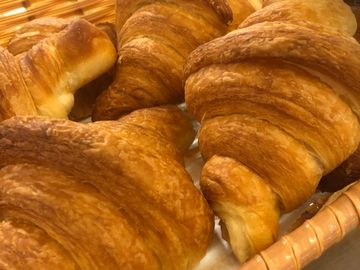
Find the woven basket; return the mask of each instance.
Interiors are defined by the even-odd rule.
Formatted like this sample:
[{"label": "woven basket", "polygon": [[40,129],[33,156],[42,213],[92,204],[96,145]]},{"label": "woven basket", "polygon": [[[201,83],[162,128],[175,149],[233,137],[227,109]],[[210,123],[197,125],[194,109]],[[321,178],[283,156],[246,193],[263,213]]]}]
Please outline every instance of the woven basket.
[{"label": "woven basket", "polygon": [[238,270],[300,270],[314,260],[320,257],[324,251],[343,239],[349,233],[360,226],[360,181],[333,195],[326,206],[314,217],[308,220],[302,225],[294,231],[281,238],[280,240],[245,264]]},{"label": "woven basket", "polygon": [[0,45],[5,47],[15,31],[23,24],[37,18],[49,16],[53,16],[65,18],[78,17],[84,18],[94,23],[107,21],[114,22],[115,20],[115,0],[0,0]]}]

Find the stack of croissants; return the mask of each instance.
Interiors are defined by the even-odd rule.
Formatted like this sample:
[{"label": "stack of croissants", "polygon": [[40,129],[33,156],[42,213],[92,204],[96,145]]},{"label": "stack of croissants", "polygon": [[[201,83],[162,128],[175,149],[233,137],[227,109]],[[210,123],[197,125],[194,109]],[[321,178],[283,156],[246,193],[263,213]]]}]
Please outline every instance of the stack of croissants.
[{"label": "stack of croissants", "polygon": [[[142,269],[185,270],[194,268],[204,256],[212,240],[215,215],[221,220],[222,233],[240,262],[244,262],[276,241],[280,216],[299,207],[315,192],[321,179],[330,174],[352,155],[356,155],[360,140],[360,45],[353,36],[357,30],[356,18],[348,5],[339,0],[116,0],[116,28],[110,24],[94,25],[82,19],[43,18],[26,23],[14,35],[7,48],[0,48],[0,270],[75,269],[79,270]],[[200,151],[205,162],[200,179],[201,191],[196,188],[184,165],[184,156],[196,135],[189,114],[202,124],[198,133]],[[176,105],[185,101],[188,113],[184,113]],[[91,116],[93,123],[79,121]]]}]

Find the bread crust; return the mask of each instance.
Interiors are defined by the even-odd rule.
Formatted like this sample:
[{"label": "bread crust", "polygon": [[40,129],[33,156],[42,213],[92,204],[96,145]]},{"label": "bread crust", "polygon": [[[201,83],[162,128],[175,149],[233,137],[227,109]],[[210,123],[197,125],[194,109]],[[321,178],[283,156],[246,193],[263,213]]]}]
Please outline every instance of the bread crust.
[{"label": "bread crust", "polygon": [[[213,232],[213,216],[204,198],[196,188],[181,163],[182,156],[176,145],[184,148],[184,143],[174,138],[178,136],[185,137],[193,133],[191,126],[177,108],[169,107],[143,110],[116,121],[101,122],[90,124],[75,123],[67,120],[57,120],[40,117],[16,117],[0,123],[0,183],[0,206],[2,215],[7,219],[18,218],[42,229],[42,235],[48,242],[55,241],[67,252],[59,254],[55,246],[42,245],[34,240],[34,245],[44,252],[55,253],[66,258],[63,264],[72,262],[81,269],[191,269],[204,255],[211,240]],[[36,262],[27,269],[36,269],[39,264],[46,270],[46,256],[42,262],[40,254],[28,254]],[[179,121],[182,130],[176,129],[166,123],[172,119]],[[14,261],[18,262],[24,259],[21,254],[13,257]],[[160,134],[158,127],[162,121],[164,125]],[[22,236],[15,232],[14,239]],[[0,262],[4,251],[0,249]],[[15,250],[22,249],[14,245]],[[61,264],[57,269],[64,269]]]},{"label": "bread crust", "polygon": [[20,67],[15,57],[11,54],[4,48],[0,47],[0,122],[4,120],[12,117],[16,115],[36,115],[37,111],[34,102],[30,93],[24,81]]},{"label": "bread crust", "polygon": [[[321,178],[336,168],[357,149],[360,139],[360,80],[360,44],[348,34],[354,33],[354,18],[349,9],[342,1],[298,1],[280,0],[265,2],[265,7],[254,13],[244,21],[240,28],[224,36],[204,44],[191,53],[185,65],[185,97],[188,109],[201,123],[199,138],[200,150],[206,162],[201,185],[217,216],[221,217],[223,230],[235,253],[241,262],[258,252],[254,247],[270,245],[273,241],[269,236],[277,217],[275,213],[292,211],[306,201],[314,192]],[[260,195],[259,186],[250,180],[254,175],[270,188],[273,196]],[[262,196],[262,204],[273,217],[270,221],[257,204],[248,202]],[[266,228],[257,229],[260,239],[255,238],[256,232],[250,230],[254,221],[251,214],[256,212],[257,223]],[[335,15],[326,23],[326,17],[330,14]],[[238,192],[229,192],[231,186]],[[243,172],[252,171],[251,177]],[[234,174],[235,166],[238,173]]]}]

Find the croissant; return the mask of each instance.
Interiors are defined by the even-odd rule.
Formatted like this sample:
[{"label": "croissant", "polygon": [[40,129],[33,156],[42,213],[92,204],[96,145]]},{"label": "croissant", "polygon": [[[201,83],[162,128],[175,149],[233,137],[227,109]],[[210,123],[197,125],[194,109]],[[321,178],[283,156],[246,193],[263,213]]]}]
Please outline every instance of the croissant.
[{"label": "croissant", "polygon": [[[319,186],[320,190],[324,191],[333,192],[341,189],[360,178],[360,164],[359,160],[360,156],[360,147],[354,153],[337,168],[329,174],[323,177],[321,181]],[[350,1],[344,1],[352,6],[352,10],[355,15],[358,23],[360,20],[360,7],[356,5],[356,1]],[[356,33],[354,37],[360,42],[360,31],[359,33],[360,28],[358,28]]]},{"label": "croissant", "polygon": [[[340,0],[307,1],[283,0],[269,4],[246,19],[239,29],[200,47],[190,54],[185,67],[185,98],[188,109],[202,124],[199,134],[200,150],[206,162],[201,175],[201,187],[216,215],[220,217],[224,234],[228,238],[235,254],[241,262],[269,246],[277,237],[279,215],[294,209],[303,203],[315,190],[321,177],[334,169],[357,149],[359,143],[360,89],[360,45],[348,34],[353,32],[355,21],[350,9]],[[302,21],[295,20],[302,10],[313,11],[302,13]],[[328,23],[329,14],[336,16]],[[311,14],[318,14],[315,23]],[[316,13],[319,8],[322,12]]]},{"label": "croissant", "polygon": [[182,83],[183,75],[183,65],[190,52],[200,45],[224,34],[228,31],[228,24],[239,22],[252,12],[261,4],[260,0],[251,1],[245,0],[196,0],[192,1],[184,0],[117,0],[117,20],[119,57],[115,79],[112,85],[98,97],[93,114],[93,120],[100,120],[115,119],[120,116],[136,109],[159,105],[180,103],[184,98],[184,92]]},{"label": "croissant", "polygon": [[[205,253],[213,232],[213,216],[204,198],[196,188],[181,163],[183,150],[190,145],[194,137],[192,126],[176,107],[164,107],[137,111],[117,121],[82,124],[64,120],[55,120],[38,116],[26,117],[15,117],[0,123],[0,268],[10,269],[191,269]],[[177,125],[168,125],[168,121],[177,121]]]},{"label": "croissant", "polygon": [[[35,45],[28,51],[18,56],[18,64],[13,68],[17,75],[10,75],[5,71],[0,73],[4,76],[4,81],[0,91],[8,93],[5,99],[11,99],[11,95],[8,91],[3,89],[11,87],[16,89],[12,91],[17,94],[18,98],[28,99],[28,93],[30,93],[36,108],[36,112],[41,115],[60,118],[66,118],[70,111],[74,103],[74,92],[111,68],[116,60],[116,50],[110,39],[105,33],[83,19],[79,19],[67,24],[63,22],[55,27],[59,31],[62,26],[64,29],[57,33],[45,38]],[[17,61],[15,57],[6,52],[2,52],[2,66],[6,66]],[[6,112],[9,106],[5,104],[0,110],[7,117],[14,114],[18,115],[22,115],[23,111],[18,114],[14,110]],[[23,51],[28,44],[24,43],[23,47],[14,45],[20,42],[16,42],[12,44],[18,49],[12,49],[18,52]],[[12,108],[21,107],[21,103],[14,99],[12,101]],[[23,109],[28,109],[29,105]],[[48,32],[55,31],[50,29]],[[27,113],[30,115],[35,113]]]},{"label": "croissant", "polygon": [[[9,52],[21,59],[32,47],[39,43],[39,42],[56,34],[63,30],[71,24],[71,20],[58,18],[45,17],[43,18],[39,18],[24,24],[16,31],[13,37],[10,41],[7,48]],[[113,79],[113,69],[110,70],[98,78],[79,89],[78,89],[74,95],[74,105],[68,117],[73,120],[83,120],[91,115],[96,98],[100,93],[110,85]],[[116,38],[115,25],[108,23],[101,23],[94,25],[98,28],[107,33],[115,47],[116,45]]]}]

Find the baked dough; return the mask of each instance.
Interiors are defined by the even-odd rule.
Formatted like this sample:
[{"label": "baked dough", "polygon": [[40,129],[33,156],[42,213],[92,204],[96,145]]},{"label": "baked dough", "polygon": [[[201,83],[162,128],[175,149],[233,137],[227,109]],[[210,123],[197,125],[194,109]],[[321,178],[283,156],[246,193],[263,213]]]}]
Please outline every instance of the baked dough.
[{"label": "baked dough", "polygon": [[4,120],[12,117],[16,115],[36,115],[37,111],[34,102],[30,93],[23,79],[20,67],[14,56],[5,49],[0,46],[0,122]]},{"label": "baked dough", "polygon": [[181,103],[184,99],[183,78],[183,65],[190,52],[199,46],[215,38],[223,35],[256,9],[249,3],[259,1],[236,0],[166,0],[117,0],[117,13],[118,45],[119,57],[115,79],[112,85],[100,95],[97,100],[93,116],[93,121],[113,119],[137,109],[160,105]]},{"label": "baked dough", "polygon": [[47,38],[39,42],[20,59],[20,63],[25,82],[33,98],[39,114],[52,117],[62,118],[66,118],[70,111],[74,103],[74,92],[111,68],[116,59],[116,51],[111,41],[106,34],[85,20],[80,19],[74,21],[66,28],[62,31]]},{"label": "baked dough", "polygon": [[185,66],[185,96],[188,109],[202,125],[199,134],[200,150],[206,162],[201,178],[202,189],[216,215],[220,217],[225,237],[230,243],[236,256],[243,262],[272,243],[276,237],[276,231],[279,213],[288,212],[299,206],[313,194],[321,178],[341,164],[357,149],[360,138],[360,44],[349,35],[354,33],[354,17],[349,8],[341,1],[297,1],[282,0],[265,2],[265,7],[252,14],[241,24],[239,29],[197,48],[189,57]]},{"label": "baked dough", "polygon": [[[5,269],[12,269],[20,265],[28,269],[84,269],[192,269],[205,253],[213,235],[213,215],[201,193],[196,189],[181,163],[181,147],[188,147],[194,137],[191,126],[177,108],[168,107],[145,110],[131,114],[117,121],[83,124],[62,120],[52,120],[41,117],[16,117],[0,123],[0,240],[6,235],[14,241],[0,243],[0,265],[11,265]],[[176,129],[166,123],[172,118],[181,128]],[[186,143],[177,137],[189,138]],[[161,121],[164,125],[158,131]],[[23,251],[28,247],[32,249]]]}]

